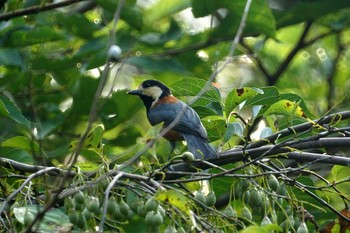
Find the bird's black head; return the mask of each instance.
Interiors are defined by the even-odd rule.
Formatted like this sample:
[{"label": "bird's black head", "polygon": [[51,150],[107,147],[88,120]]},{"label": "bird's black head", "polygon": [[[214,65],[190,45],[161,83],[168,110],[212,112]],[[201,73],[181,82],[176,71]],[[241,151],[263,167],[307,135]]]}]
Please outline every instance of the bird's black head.
[{"label": "bird's black head", "polygon": [[153,106],[158,102],[158,100],[164,97],[168,96],[172,94],[170,89],[162,83],[156,80],[147,80],[145,81],[139,85],[138,89],[134,90],[128,92],[128,94],[134,95],[138,95],[143,101],[147,109],[148,109]]}]

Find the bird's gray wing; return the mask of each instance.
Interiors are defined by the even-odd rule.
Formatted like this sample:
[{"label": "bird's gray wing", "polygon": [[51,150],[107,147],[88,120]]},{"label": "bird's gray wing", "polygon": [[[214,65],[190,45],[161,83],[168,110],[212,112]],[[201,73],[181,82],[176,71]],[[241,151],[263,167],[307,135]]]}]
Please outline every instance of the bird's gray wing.
[{"label": "bird's gray wing", "polygon": [[186,108],[185,112],[177,123],[172,129],[181,133],[185,134],[189,134],[206,139],[207,137],[207,133],[201,122],[199,117],[197,113],[190,107],[182,101],[178,101],[177,103],[165,103],[161,105],[156,106],[150,109],[148,113],[148,118],[151,124],[154,125],[164,122],[164,125],[167,126],[173,122],[184,107]]}]

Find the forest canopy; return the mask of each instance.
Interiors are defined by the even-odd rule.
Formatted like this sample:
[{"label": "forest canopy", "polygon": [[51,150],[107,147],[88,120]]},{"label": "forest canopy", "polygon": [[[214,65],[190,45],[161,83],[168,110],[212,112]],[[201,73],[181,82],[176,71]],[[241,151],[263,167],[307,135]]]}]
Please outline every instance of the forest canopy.
[{"label": "forest canopy", "polygon": [[[346,0],[292,0],[249,0],[245,1],[205,0],[67,0],[61,1],[9,0],[0,3],[0,230],[7,232],[296,232],[350,232],[349,192],[350,158],[349,98],[350,80],[350,2]],[[217,152],[217,157],[209,160],[194,159],[188,151],[187,143],[178,142],[172,155],[170,144],[160,136],[170,129],[149,125],[142,100],[126,93],[149,79],[159,80],[171,89],[173,95],[185,102],[197,112],[208,134],[208,141]]]}]

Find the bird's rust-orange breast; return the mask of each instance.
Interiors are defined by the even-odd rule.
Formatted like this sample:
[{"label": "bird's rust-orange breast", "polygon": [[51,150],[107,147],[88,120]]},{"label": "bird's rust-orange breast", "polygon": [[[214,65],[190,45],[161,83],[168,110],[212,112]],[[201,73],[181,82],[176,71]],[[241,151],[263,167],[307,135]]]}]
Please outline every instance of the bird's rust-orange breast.
[{"label": "bird's rust-orange breast", "polygon": [[170,96],[166,96],[158,100],[158,101],[154,106],[154,107],[158,105],[166,103],[170,103],[174,104],[178,102],[178,99],[175,97],[171,95]]}]

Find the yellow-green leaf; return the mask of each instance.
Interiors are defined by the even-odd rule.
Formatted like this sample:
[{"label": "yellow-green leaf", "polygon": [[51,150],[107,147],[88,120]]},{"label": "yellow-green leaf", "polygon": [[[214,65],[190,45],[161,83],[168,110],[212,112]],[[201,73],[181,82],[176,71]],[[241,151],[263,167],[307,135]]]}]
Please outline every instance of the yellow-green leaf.
[{"label": "yellow-green leaf", "polygon": [[265,111],[264,115],[274,115],[272,114],[279,115],[294,116],[299,117],[304,119],[308,119],[303,110],[299,105],[299,102],[293,102],[289,100],[281,100],[273,104]]},{"label": "yellow-green leaf", "polygon": [[194,181],[192,182],[188,182],[184,184],[187,189],[191,191],[198,191],[201,187],[201,186],[199,181]]},{"label": "yellow-green leaf", "polygon": [[156,194],[156,199],[160,201],[165,202],[169,204],[174,206],[180,210],[187,213],[188,214],[190,214],[190,202],[188,198],[186,196],[179,192],[175,190],[165,190],[167,191],[162,191]]},{"label": "yellow-green leaf", "polygon": [[[92,128],[90,132],[86,138],[81,149],[81,155],[87,159],[91,161],[101,161],[101,160],[103,156],[103,147],[102,140],[103,136],[104,128],[102,124],[99,124]],[[74,151],[75,150],[77,145],[78,145],[79,140],[75,140],[71,142],[70,147],[70,151]]]},{"label": "yellow-green leaf", "polygon": [[158,1],[147,9],[144,15],[144,22],[149,25],[155,22],[156,21],[175,13],[179,12],[191,6],[191,1],[187,0],[161,0],[163,1]]},{"label": "yellow-green leaf", "polygon": [[257,226],[251,226],[239,232],[242,233],[254,233],[258,232],[263,233],[268,233],[270,232],[263,227]]}]

